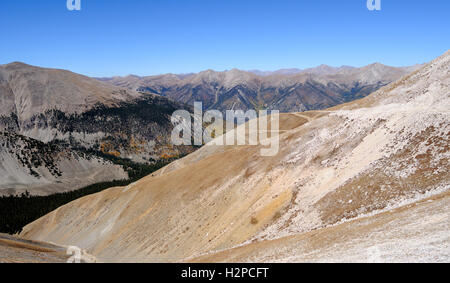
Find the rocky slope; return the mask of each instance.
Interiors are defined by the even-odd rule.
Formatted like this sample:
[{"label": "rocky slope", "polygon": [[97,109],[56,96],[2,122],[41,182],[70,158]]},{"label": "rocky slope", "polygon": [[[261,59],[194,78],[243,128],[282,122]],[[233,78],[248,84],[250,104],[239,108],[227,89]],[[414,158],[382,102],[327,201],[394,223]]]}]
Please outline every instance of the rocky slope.
[{"label": "rocky slope", "polygon": [[[103,261],[229,261],[238,260],[255,261],[366,261],[367,248],[380,244],[383,260],[404,261],[410,253],[427,261],[448,261],[449,229],[448,207],[450,179],[449,145],[450,133],[450,51],[421,69],[363,99],[322,111],[312,111],[299,114],[283,114],[280,118],[280,152],[274,157],[262,157],[260,153],[261,146],[215,146],[210,144],[180,160],[125,188],[113,188],[75,201],[26,226],[21,236],[29,239],[49,241],[66,245],[78,245]],[[315,242],[319,247],[321,242],[329,241],[317,251],[312,251],[308,245]],[[414,241],[418,236],[424,244],[419,251]],[[338,258],[338,250],[347,250],[347,257]]]},{"label": "rocky slope", "polygon": [[94,183],[113,180],[121,180],[129,177],[122,167],[114,164],[97,156],[72,150],[64,146],[53,143],[46,143],[30,138],[13,133],[4,132],[0,132],[0,195],[19,194],[27,191],[35,195],[44,195],[53,193],[78,189]]},{"label": "rocky slope", "polygon": [[[172,158],[192,151],[193,147],[172,147],[170,137],[173,126],[170,120],[171,115],[175,110],[182,109],[191,110],[191,108],[162,97],[149,94],[144,94],[102,83],[97,80],[63,70],[48,69],[31,66],[21,63],[12,63],[0,66],[0,132],[2,136],[16,137],[15,142],[5,142],[0,151],[0,172],[4,173],[0,181],[0,193],[11,192],[27,188],[32,193],[53,192],[70,189],[75,189],[88,184],[115,179],[121,179],[126,175],[123,170],[99,157],[91,156],[87,159],[78,155],[83,153],[95,151],[139,162],[150,162],[164,158]],[[57,174],[42,167],[38,161],[35,167],[28,165],[45,155],[55,157],[54,167]],[[50,144],[54,143],[62,144],[65,149],[59,148],[52,152],[39,152],[43,148],[49,148],[51,145],[43,145],[39,142]],[[28,148],[29,153],[20,152],[24,147]],[[36,152],[32,157],[29,152]]]},{"label": "rocky slope", "polygon": [[401,68],[394,68],[377,63],[360,68],[355,68],[347,66],[336,68],[325,65],[304,70],[290,69],[268,72],[253,71],[247,72],[235,69],[223,72],[217,72],[210,70],[196,74],[178,75],[171,74],[147,77],[130,76],[124,77],[102,78],[101,81],[129,89],[158,94],[192,105],[194,101],[202,101],[206,109],[217,109],[223,111],[231,109],[240,109],[244,110],[264,108],[290,112],[322,109],[363,97],[410,72],[421,66],[416,66]]},{"label": "rocky slope", "polygon": [[367,262],[372,263],[395,262],[401,263],[410,262],[448,262],[450,253],[449,243],[450,215],[449,207],[450,203],[450,194],[448,190],[444,193],[410,203],[395,209],[389,210],[370,216],[364,217],[340,224],[296,235],[289,236],[277,239],[252,243],[231,249],[212,253],[186,260],[192,262],[332,262]]}]

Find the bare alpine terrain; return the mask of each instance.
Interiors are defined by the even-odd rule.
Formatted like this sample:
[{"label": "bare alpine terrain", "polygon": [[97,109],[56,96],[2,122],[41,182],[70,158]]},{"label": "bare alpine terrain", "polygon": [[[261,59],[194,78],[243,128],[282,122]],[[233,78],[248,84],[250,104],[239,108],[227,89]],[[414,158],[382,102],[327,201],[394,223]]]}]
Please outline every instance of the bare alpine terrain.
[{"label": "bare alpine terrain", "polygon": [[405,261],[450,262],[449,172],[450,116],[450,50],[443,55],[415,71],[361,99],[324,110],[280,115],[280,150],[276,156],[266,157],[260,155],[261,146],[217,146],[210,143],[193,153],[126,187],[115,187],[96,194],[87,196],[63,206],[25,227],[20,237],[24,239],[78,246],[101,261],[112,262],[161,262],[190,261],[213,262],[220,261],[281,262],[324,261],[378,261],[401,262]]}]

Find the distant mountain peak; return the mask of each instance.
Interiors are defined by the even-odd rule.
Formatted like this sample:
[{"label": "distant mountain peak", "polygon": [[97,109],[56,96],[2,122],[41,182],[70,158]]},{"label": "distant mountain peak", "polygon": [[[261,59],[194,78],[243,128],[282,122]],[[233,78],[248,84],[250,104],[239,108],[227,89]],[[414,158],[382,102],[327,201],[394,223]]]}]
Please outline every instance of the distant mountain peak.
[{"label": "distant mountain peak", "polygon": [[16,68],[31,67],[35,67],[31,65],[29,65],[27,64],[22,62],[16,61],[15,62],[7,63],[9,64],[0,65],[1,66],[2,66],[6,68]]}]

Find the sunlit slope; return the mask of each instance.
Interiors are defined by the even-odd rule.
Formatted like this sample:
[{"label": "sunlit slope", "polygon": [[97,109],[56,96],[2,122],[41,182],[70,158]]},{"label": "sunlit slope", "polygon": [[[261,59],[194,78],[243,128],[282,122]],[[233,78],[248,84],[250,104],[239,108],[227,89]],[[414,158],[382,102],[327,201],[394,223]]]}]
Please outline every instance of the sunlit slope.
[{"label": "sunlit slope", "polygon": [[126,188],[115,188],[74,201],[27,226],[21,235],[27,238],[54,242],[59,244],[80,246],[103,261],[179,261],[215,251],[255,242],[270,240],[311,231],[384,209],[393,209],[400,206],[405,199],[420,199],[423,193],[435,194],[447,191],[450,183],[449,169],[450,103],[450,51],[416,72],[391,85],[384,87],[367,98],[329,110],[283,115],[280,119],[280,151],[275,157],[260,156],[260,146],[206,146],[194,153]]},{"label": "sunlit slope", "polygon": [[450,224],[450,192],[443,193],[391,210],[371,216],[358,219],[333,226],[282,238],[252,243],[235,248],[194,258],[188,259],[189,262],[401,262],[448,262],[450,258],[449,236]]}]

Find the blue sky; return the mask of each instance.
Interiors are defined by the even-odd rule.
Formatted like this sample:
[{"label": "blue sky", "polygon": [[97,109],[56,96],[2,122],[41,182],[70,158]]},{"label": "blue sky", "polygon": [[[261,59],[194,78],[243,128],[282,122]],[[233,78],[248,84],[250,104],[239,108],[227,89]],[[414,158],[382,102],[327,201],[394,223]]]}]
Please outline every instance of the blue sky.
[{"label": "blue sky", "polygon": [[368,11],[365,0],[104,0],[81,0],[82,11],[67,11],[66,0],[0,0],[0,64],[19,61],[34,65],[66,69],[91,76],[107,76],[132,74],[143,75],[196,72],[207,69],[222,70],[235,68],[244,69],[276,70],[282,68],[305,68],[325,64],[334,66],[347,65],[360,66],[375,62],[398,66],[426,62],[440,55],[450,48],[450,0],[381,0],[382,11]]}]

